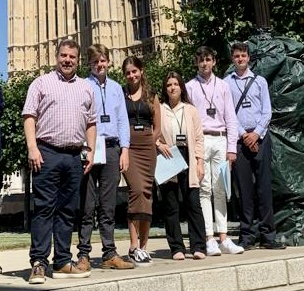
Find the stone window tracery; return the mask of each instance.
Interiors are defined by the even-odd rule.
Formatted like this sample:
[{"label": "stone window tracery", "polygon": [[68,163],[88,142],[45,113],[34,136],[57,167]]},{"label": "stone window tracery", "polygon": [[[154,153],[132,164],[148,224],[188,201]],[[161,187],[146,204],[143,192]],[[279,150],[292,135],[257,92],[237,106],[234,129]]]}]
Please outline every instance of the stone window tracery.
[{"label": "stone window tracery", "polygon": [[134,40],[140,40],[148,38],[152,36],[151,25],[150,5],[148,0],[131,0],[130,2],[132,10],[132,17],[131,21],[132,23]]}]

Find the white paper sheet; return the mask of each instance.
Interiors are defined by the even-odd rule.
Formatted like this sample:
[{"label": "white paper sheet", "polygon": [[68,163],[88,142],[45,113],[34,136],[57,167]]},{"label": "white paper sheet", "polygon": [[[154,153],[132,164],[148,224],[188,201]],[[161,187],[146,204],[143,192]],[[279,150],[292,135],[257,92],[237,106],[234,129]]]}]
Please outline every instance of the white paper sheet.
[{"label": "white paper sheet", "polygon": [[106,151],[105,140],[105,136],[98,136],[97,134],[96,141],[95,151],[94,160],[93,164],[106,164]]},{"label": "white paper sheet", "polygon": [[176,146],[174,146],[170,148],[172,154],[172,158],[166,158],[161,154],[160,153],[157,157],[157,161],[155,173],[155,177],[157,184],[161,184],[167,181],[178,174],[184,170],[188,168],[188,166],[180,152]]}]

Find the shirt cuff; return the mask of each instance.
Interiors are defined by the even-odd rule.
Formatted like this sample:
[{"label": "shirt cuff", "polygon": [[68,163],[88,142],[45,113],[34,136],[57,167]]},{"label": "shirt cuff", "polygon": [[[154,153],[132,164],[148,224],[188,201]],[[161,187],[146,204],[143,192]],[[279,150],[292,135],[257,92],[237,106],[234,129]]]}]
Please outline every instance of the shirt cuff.
[{"label": "shirt cuff", "polygon": [[227,152],[231,153],[235,153],[236,155],[237,152],[236,145],[230,145],[228,144],[227,148]]}]

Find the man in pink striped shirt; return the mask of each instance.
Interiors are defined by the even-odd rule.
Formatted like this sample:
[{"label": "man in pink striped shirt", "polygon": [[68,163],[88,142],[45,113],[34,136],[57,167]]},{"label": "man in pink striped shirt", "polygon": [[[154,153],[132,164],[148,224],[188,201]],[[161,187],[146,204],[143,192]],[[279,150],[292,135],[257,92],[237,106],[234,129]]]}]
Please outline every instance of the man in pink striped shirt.
[{"label": "man in pink striped shirt", "polygon": [[[207,255],[211,256],[218,255],[222,253],[243,253],[244,249],[242,247],[235,245],[227,235],[227,214],[226,195],[223,183],[219,180],[220,168],[220,164],[228,160],[230,165],[236,160],[237,126],[237,122],[231,93],[228,84],[214,75],[213,69],[216,64],[215,56],[216,52],[210,47],[202,46],[196,51],[195,58],[195,63],[198,69],[198,73],[196,77],[189,81],[186,85],[190,100],[198,110],[201,118],[204,132],[204,166],[205,174],[200,189],[200,199],[205,222],[207,241],[206,245],[207,251]],[[216,230],[213,229],[213,210],[211,200],[212,193],[214,198],[214,213]],[[214,232],[219,233],[220,241],[219,245],[214,237]]]},{"label": "man in pink striped shirt", "polygon": [[[54,242],[53,273],[53,278],[81,278],[90,276],[90,272],[81,271],[72,260],[70,249],[74,221],[79,199],[80,182],[83,174],[88,172],[92,166],[96,139],[96,117],[93,91],[88,83],[76,75],[80,51],[79,45],[75,41],[66,39],[59,44],[56,57],[57,63],[56,70],[39,77],[33,81],[29,88],[22,114],[24,118],[24,127],[28,151],[28,161],[32,171],[32,185],[34,196],[34,209],[31,226],[31,237],[30,260],[32,270],[29,280],[29,284],[43,284],[45,280],[45,272],[48,265],[48,258],[51,252],[52,233]],[[87,160],[84,170],[81,162],[80,155],[85,140],[88,146],[88,153]]]}]

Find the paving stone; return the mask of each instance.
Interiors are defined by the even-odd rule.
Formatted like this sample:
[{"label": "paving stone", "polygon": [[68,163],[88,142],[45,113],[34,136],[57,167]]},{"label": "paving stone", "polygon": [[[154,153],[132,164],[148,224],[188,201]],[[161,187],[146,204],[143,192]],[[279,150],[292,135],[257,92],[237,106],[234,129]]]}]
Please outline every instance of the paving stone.
[{"label": "paving stone", "polygon": [[302,257],[303,258],[291,259],[287,260],[287,267],[289,279],[289,283],[291,284],[300,283],[304,282],[304,258]]},{"label": "paving stone", "polygon": [[181,286],[181,282],[179,273],[174,275],[169,275],[149,277],[146,277],[138,279],[132,279],[125,281],[119,281],[118,283],[119,287],[119,291],[137,291],[141,290],[148,291],[182,291]]},{"label": "paving stone", "polygon": [[91,285],[92,286],[88,285],[80,287],[72,287],[71,290],[76,291],[119,291],[117,282],[112,282],[114,283],[107,283]]},{"label": "paving stone", "polygon": [[237,283],[236,270],[234,267],[228,268],[221,268],[188,273],[186,272],[181,275],[182,281],[183,291],[209,291],[213,290],[220,291],[233,291],[237,290]]},{"label": "paving stone", "polygon": [[282,259],[278,261],[274,261],[266,262],[255,264],[250,264],[238,266],[236,267],[237,271],[238,278],[239,290],[245,291],[250,290],[256,290],[270,287],[283,286],[288,284],[287,272],[286,263]]}]

